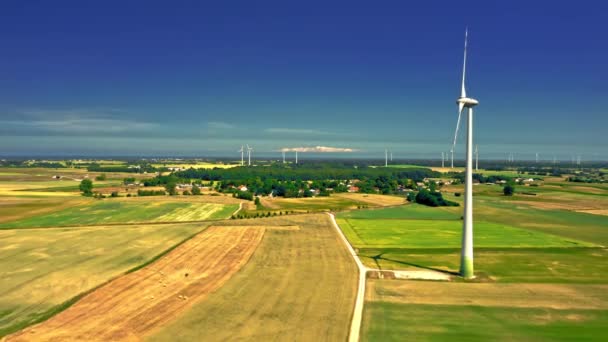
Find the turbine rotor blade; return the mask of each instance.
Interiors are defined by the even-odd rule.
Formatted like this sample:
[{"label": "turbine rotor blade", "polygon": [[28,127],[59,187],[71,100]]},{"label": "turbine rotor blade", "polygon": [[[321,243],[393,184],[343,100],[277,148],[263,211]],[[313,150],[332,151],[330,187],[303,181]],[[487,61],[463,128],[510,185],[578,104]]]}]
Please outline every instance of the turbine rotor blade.
[{"label": "turbine rotor blade", "polygon": [[456,145],[459,128],[461,119],[461,115],[464,108],[464,103],[459,103],[459,111],[457,123],[455,133],[453,142],[452,151],[455,149],[455,145]]},{"label": "turbine rotor blade", "polygon": [[467,51],[467,49],[468,27],[466,30],[465,28],[465,35],[464,52],[463,69],[462,80],[461,93],[461,97],[466,97],[465,82],[466,63]]}]

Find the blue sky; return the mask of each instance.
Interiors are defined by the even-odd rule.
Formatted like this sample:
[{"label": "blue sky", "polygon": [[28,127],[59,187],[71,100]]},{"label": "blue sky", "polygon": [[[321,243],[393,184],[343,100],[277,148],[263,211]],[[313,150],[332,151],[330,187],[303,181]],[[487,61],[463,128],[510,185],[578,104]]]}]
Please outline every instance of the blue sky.
[{"label": "blue sky", "polygon": [[[581,154],[584,159],[608,160],[608,43],[608,8],[601,2],[518,1],[500,2],[489,1],[473,2],[434,1],[410,3],[403,1],[360,2],[174,1],[69,2],[63,1],[3,1],[0,10],[0,155],[36,154],[147,155],[232,155],[243,144],[251,144],[261,155],[287,147],[324,146],[355,149],[341,156],[383,155],[384,147],[390,148],[396,157],[436,157],[450,147],[457,116],[455,100],[459,94],[464,28],[470,29],[467,93],[481,101],[475,112],[476,139],[482,157],[504,158],[509,151],[528,159],[538,152],[546,158],[570,159],[572,154]],[[461,157],[464,149],[462,135],[457,151]]]}]

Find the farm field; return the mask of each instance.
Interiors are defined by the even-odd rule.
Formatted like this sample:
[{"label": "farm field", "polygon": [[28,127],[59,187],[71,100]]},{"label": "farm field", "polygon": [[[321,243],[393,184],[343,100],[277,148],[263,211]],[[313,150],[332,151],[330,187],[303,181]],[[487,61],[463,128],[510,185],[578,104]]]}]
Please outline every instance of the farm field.
[{"label": "farm field", "polygon": [[206,300],[195,305],[179,319],[159,330],[147,339],[154,341],[179,340],[208,340],[212,341],[235,340],[317,340],[338,341],[345,340],[348,334],[356,290],[357,268],[332,226],[327,216],[322,214],[310,214],[251,220],[235,220],[216,224],[269,226],[282,225],[299,226],[299,230],[267,229],[263,239],[250,261],[221,288],[208,296]]},{"label": "farm field", "polygon": [[357,209],[363,207],[379,207],[399,205],[405,202],[404,197],[373,194],[349,193],[337,193],[327,197],[297,198],[278,198],[280,197],[271,198],[261,197],[262,210],[307,212],[324,211],[340,211]]},{"label": "farm field", "polygon": [[0,337],[46,318],[60,310],[77,296],[98,286],[105,282],[147,262],[187,238],[204,229],[206,224],[171,224],[169,225],[92,227],[73,229],[54,228],[50,229],[26,229],[0,230],[0,240],[3,244],[0,248],[0,306]]},{"label": "farm field", "polygon": [[8,338],[9,341],[50,340],[120,340],[140,338],[173,320],[189,308],[221,286],[248,261],[264,234],[264,227],[211,227],[176,248],[155,262],[141,269],[116,279],[87,295],[69,308],[41,324],[24,330]]},{"label": "farm field", "polygon": [[121,200],[91,201],[84,205],[68,208],[55,212],[27,218],[2,224],[0,228],[56,227],[61,226],[73,226],[116,223],[161,222],[196,221],[228,218],[239,206],[235,204],[199,203],[192,203],[181,201],[169,201],[165,200],[149,201],[129,201],[125,199]]},{"label": "farm field", "polygon": [[[466,282],[456,277],[452,282],[436,282],[381,279],[368,279],[361,340],[457,340],[467,338],[501,340],[602,340],[608,336],[603,328],[608,323],[608,265],[605,261],[608,256],[608,222],[606,216],[579,212],[584,208],[593,208],[606,204],[601,187],[578,185],[573,189],[570,184],[554,180],[554,187],[532,187],[516,186],[516,196],[506,197],[501,194],[502,187],[481,185],[474,187],[475,222],[474,231],[476,280]],[[369,267],[387,270],[432,270],[456,276],[459,269],[462,207],[445,207],[433,208],[412,204],[396,207],[338,213],[338,223],[357,251],[363,263]],[[452,194],[462,191],[462,185],[442,188],[445,198],[462,204],[462,198]]]}]

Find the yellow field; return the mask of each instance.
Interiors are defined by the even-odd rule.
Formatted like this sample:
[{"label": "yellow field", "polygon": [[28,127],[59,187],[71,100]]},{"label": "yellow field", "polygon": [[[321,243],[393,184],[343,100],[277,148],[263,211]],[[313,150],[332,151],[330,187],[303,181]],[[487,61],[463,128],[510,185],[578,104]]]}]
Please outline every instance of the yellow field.
[{"label": "yellow field", "polygon": [[373,194],[351,193],[337,193],[331,195],[333,196],[343,198],[365,203],[377,206],[389,206],[398,205],[406,203],[405,199],[404,197],[385,195]]},{"label": "yellow field", "polygon": [[248,261],[264,234],[264,227],[211,227],[178,247],[154,263],[140,270],[118,278],[88,295],[71,307],[41,324],[29,328],[9,337],[8,341],[52,340],[126,340],[139,339],[154,330],[174,320],[186,310],[205,298],[210,293],[219,288]]},{"label": "yellow field", "polygon": [[[319,214],[244,220],[218,221],[217,225],[272,227],[266,230],[264,237],[248,263],[223,286],[186,312],[177,320],[160,329],[148,338],[153,341],[179,340],[184,341],[224,341],[228,340],[273,341],[345,341],[348,334],[356,290],[357,268],[342,242],[333,228],[326,215]],[[275,229],[281,225],[284,229]]]},{"label": "yellow field", "polygon": [[109,227],[28,229],[0,230],[0,280],[0,313],[0,336],[14,331],[47,317],[65,302],[82,293],[89,290],[146,262],[171,247],[203,229],[207,225],[201,224],[164,224],[147,225],[143,224],[136,226],[113,226]]},{"label": "yellow field", "polygon": [[165,164],[161,163],[153,164],[151,165],[158,168],[162,167],[175,168],[183,168],[187,169],[191,168],[198,169],[205,169],[220,168],[224,169],[238,166],[241,164],[234,164],[212,163],[205,163],[202,162],[194,164],[189,164],[169,163]]}]

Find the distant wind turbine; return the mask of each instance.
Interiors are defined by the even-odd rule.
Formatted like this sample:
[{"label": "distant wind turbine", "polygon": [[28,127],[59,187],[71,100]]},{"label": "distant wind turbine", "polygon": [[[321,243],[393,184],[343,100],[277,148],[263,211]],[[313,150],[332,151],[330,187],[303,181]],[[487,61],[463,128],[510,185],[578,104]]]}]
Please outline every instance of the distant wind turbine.
[{"label": "distant wind turbine", "polygon": [[453,147],[455,146],[461,115],[464,109],[467,108],[467,132],[466,149],[465,190],[462,243],[460,273],[463,278],[474,278],[473,249],[473,182],[472,178],[473,144],[473,107],[479,104],[478,100],[466,96],[465,85],[466,65],[468,30],[465,31],[464,55],[461,94],[457,101],[459,112],[455,137]]},{"label": "distant wind turbine", "polygon": [[295,153],[295,164],[298,164],[298,152],[296,148]]},{"label": "distant wind turbine", "polygon": [[282,150],[282,156],[283,164],[285,164],[285,150]]},{"label": "distant wind turbine", "polygon": [[385,149],[385,167],[389,166],[388,165],[388,151],[389,150]]},{"label": "distant wind turbine", "polygon": [[253,151],[253,147],[252,149],[247,143],[248,162],[248,166],[252,165],[251,164],[251,152]]},{"label": "distant wind turbine", "polygon": [[445,167],[444,164],[444,152],[441,152],[441,157],[442,165],[441,163],[443,169]]},{"label": "distant wind turbine", "polygon": [[236,151],[241,153],[241,166],[245,165],[244,164],[244,146],[242,145],[240,149],[241,150]]}]

